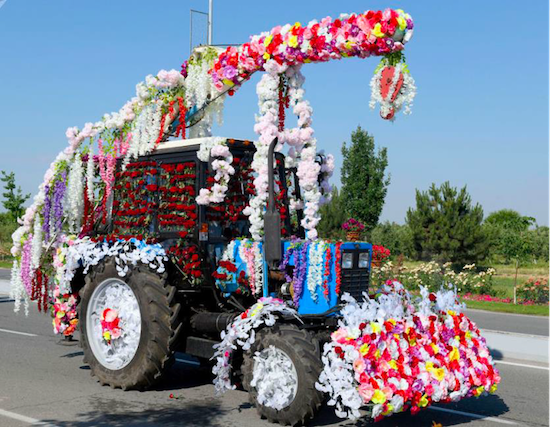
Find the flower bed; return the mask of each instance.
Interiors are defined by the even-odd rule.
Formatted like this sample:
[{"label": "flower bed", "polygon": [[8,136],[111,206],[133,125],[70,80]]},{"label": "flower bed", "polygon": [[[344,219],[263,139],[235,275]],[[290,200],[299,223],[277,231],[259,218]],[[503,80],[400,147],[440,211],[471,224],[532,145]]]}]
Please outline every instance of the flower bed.
[{"label": "flower bed", "polygon": [[455,272],[451,267],[451,263],[446,263],[442,265],[435,262],[422,263],[417,266],[411,268],[401,265],[395,265],[392,261],[388,260],[378,268],[373,269],[373,286],[381,286],[388,280],[396,280],[402,283],[408,290],[418,290],[420,286],[424,286],[433,291],[450,284],[456,286],[458,293],[469,293],[495,295],[495,291],[493,288],[493,277],[496,272],[492,267],[484,271],[476,272],[476,268],[475,264],[465,265],[460,272]]}]

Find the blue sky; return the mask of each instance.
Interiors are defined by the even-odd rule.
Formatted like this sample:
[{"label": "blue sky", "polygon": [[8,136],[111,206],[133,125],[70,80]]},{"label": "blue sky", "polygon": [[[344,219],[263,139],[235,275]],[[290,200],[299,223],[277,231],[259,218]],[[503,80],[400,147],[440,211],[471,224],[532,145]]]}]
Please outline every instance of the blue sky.
[{"label": "blue sky", "polygon": [[[404,8],[415,20],[415,35],[406,48],[407,62],[419,88],[412,116],[399,116],[395,123],[386,122],[368,108],[370,79],[378,62],[377,58],[344,60],[305,66],[307,96],[314,109],[314,124],[319,147],[336,155],[338,168],[341,163],[340,145],[359,124],[374,135],[377,145],[388,147],[391,181],[382,218],[402,223],[407,209],[414,204],[415,189],[427,189],[433,182],[440,184],[448,179],[454,187],[467,185],[474,201],[481,203],[486,214],[505,207],[535,217],[540,225],[548,225],[548,3],[541,0],[530,2],[507,1],[459,2],[423,1],[291,1],[263,2],[242,0],[238,2],[216,0],[214,43],[243,43],[250,36],[278,25],[338,15],[342,12],[361,12],[367,9]],[[156,0],[74,1],[8,0],[0,9],[0,169],[13,171],[24,190],[34,194],[50,162],[65,145],[65,128],[98,120],[104,113],[118,110],[134,93],[135,84],[161,69],[178,68],[189,53],[189,8],[207,10],[207,0],[173,1]],[[226,102],[225,125],[217,132],[223,136],[254,138],[253,127],[257,104],[255,89],[258,75]],[[339,168],[334,179],[339,184]]]}]

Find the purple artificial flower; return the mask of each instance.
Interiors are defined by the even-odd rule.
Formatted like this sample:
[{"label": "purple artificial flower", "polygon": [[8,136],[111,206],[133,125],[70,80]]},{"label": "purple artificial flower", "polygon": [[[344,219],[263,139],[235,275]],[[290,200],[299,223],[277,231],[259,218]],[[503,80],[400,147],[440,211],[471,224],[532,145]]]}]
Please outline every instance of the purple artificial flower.
[{"label": "purple artificial flower", "polygon": [[235,67],[231,66],[227,66],[223,68],[223,74],[224,78],[229,80],[233,80],[237,74]]},{"label": "purple artificial flower", "polygon": [[50,187],[45,185],[45,197],[43,209],[43,215],[44,219],[42,228],[45,236],[45,241],[49,240],[50,236],[50,218],[51,202]]},{"label": "purple artificial flower", "polygon": [[66,189],[66,180],[67,176],[66,172],[63,172],[60,178],[55,183],[54,188],[52,209],[51,210],[52,214],[50,220],[51,221],[50,228],[50,233],[52,234],[57,232],[61,230],[63,221],[63,202]]},{"label": "purple artificial flower", "polygon": [[296,306],[298,306],[300,297],[302,296],[304,285],[306,279],[307,265],[307,255],[310,242],[306,241],[298,249],[298,253],[295,254],[295,265],[293,281],[294,295],[293,299]]}]

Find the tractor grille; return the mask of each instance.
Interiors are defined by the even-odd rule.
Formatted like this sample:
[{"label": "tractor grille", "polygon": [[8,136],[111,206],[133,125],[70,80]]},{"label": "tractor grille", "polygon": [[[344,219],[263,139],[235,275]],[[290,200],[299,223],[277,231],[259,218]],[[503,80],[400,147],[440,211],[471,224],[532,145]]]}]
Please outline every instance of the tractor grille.
[{"label": "tractor grille", "polygon": [[367,292],[370,281],[370,273],[369,269],[358,269],[354,268],[352,269],[342,269],[341,282],[341,293],[347,292],[356,299],[362,299],[362,293]]},{"label": "tractor grille", "polygon": [[[370,261],[367,267],[359,268],[359,261],[360,255],[370,251],[360,250],[362,251],[345,251],[342,253],[341,284],[341,295],[345,292],[349,293],[353,297],[358,300],[362,300],[362,293],[367,292],[370,282]],[[343,258],[347,253],[348,261],[348,266],[351,268],[344,268]],[[372,255],[369,253],[369,262]]]}]

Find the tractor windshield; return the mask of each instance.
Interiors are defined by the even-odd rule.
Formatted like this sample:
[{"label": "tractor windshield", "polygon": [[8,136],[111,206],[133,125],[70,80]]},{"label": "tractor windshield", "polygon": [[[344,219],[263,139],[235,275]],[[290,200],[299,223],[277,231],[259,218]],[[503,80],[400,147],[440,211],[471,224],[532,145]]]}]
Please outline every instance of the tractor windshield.
[{"label": "tractor windshield", "polygon": [[[255,193],[254,184],[255,173],[252,167],[252,163],[255,150],[234,147],[231,150],[233,157],[232,165],[235,171],[230,180],[224,203],[207,205],[205,214],[205,218],[208,225],[208,241],[225,240],[230,240],[240,237],[250,237],[249,224],[249,218],[243,213]],[[293,216],[289,215],[289,197],[297,197],[294,193],[297,183],[294,169],[285,169],[284,164],[285,159],[284,155],[277,153],[276,157],[277,165],[275,169],[275,187],[277,208],[281,215],[281,233],[283,237],[298,236],[304,233],[300,227],[298,213]],[[214,182],[213,173],[208,170],[206,181],[208,185]]]}]

